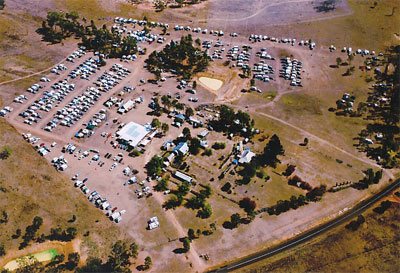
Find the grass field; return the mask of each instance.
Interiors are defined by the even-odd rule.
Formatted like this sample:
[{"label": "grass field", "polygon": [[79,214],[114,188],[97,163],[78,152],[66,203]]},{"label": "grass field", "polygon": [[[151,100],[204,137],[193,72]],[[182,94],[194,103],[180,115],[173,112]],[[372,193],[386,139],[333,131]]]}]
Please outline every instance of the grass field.
[{"label": "grass field", "polygon": [[[400,5],[399,1],[393,0],[378,1],[372,0],[365,0],[361,1],[355,0],[348,0],[349,7],[353,13],[349,15],[328,20],[323,20],[279,27],[280,33],[290,33],[299,37],[309,37],[326,47],[333,43],[339,50],[344,46],[360,47],[375,50],[384,50],[386,47],[400,42],[396,37],[394,33],[398,33],[398,27],[400,23],[400,18],[399,13]],[[373,3],[377,3],[376,7]]]},{"label": "grass field", "polygon": [[400,267],[399,251],[400,247],[400,237],[398,231],[400,227],[400,220],[398,212],[399,208],[399,204],[393,203],[391,208],[381,215],[374,212],[370,209],[363,214],[366,220],[356,231],[351,231],[345,228],[346,223],[319,237],[306,244],[300,246],[239,270],[237,272],[249,273],[262,272],[393,272],[397,271]]}]

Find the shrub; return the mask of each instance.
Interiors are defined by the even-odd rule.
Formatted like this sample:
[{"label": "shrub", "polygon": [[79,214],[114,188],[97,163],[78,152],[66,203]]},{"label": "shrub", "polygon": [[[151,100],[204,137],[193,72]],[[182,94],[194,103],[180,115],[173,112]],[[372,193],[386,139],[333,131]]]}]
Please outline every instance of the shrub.
[{"label": "shrub", "polygon": [[0,153],[0,159],[3,159],[4,160],[10,157],[12,153],[12,151],[11,147],[7,146],[4,146],[1,152]]},{"label": "shrub", "polygon": [[222,142],[217,142],[213,144],[212,147],[213,149],[217,150],[221,149],[225,149],[226,145],[226,143]]}]

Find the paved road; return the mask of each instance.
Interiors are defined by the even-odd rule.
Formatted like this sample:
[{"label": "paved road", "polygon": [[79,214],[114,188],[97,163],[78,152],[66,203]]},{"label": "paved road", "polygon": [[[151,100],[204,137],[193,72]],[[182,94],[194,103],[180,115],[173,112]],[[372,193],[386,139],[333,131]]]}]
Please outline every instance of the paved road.
[{"label": "paved road", "polygon": [[378,193],[368,199],[363,201],[357,205],[352,209],[336,218],[326,223],[300,235],[297,237],[274,247],[253,255],[252,255],[232,264],[224,266],[216,270],[209,272],[230,272],[272,256],[300,244],[317,236],[335,227],[352,218],[357,216],[363,212],[368,208],[377,202],[382,198],[390,193],[400,186],[400,179],[398,179],[390,184]]}]

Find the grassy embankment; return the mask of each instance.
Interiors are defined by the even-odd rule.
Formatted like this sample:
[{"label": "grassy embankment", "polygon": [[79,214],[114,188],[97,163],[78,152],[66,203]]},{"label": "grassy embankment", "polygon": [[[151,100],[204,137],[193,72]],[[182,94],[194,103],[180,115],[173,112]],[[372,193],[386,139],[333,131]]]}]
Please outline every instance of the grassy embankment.
[{"label": "grassy embankment", "polygon": [[399,251],[400,247],[400,237],[398,233],[400,226],[400,220],[398,212],[399,208],[399,203],[393,203],[391,208],[382,214],[378,214],[370,209],[364,214],[365,222],[356,231],[352,231],[345,228],[348,223],[343,224],[335,228],[331,231],[315,239],[308,243],[282,253],[245,268],[238,270],[238,272],[316,272],[396,272],[400,267]]}]

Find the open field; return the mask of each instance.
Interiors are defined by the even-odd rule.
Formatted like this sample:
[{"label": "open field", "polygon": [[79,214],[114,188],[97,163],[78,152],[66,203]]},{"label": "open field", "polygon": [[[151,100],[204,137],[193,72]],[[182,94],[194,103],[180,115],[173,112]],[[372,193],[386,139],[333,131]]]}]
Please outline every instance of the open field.
[{"label": "open field", "polygon": [[306,272],[312,271],[325,272],[331,271],[344,272],[391,272],[396,271],[399,266],[399,243],[400,239],[398,235],[399,221],[399,203],[393,202],[391,207],[381,215],[373,211],[373,207],[363,214],[365,221],[356,231],[352,231],[345,228],[348,222],[311,241],[306,244],[296,247],[289,251],[284,252],[255,264],[236,271],[239,272]]},{"label": "open field", "polygon": [[[0,244],[4,244],[8,254],[0,260],[0,265],[15,257],[21,239],[11,239],[17,228],[24,230],[36,214],[45,220],[39,233],[47,234],[52,226],[77,227],[80,245],[76,246],[82,257],[107,257],[109,246],[121,237],[136,242],[140,248],[139,265],[147,254],[153,258],[153,272],[202,272],[208,268],[247,255],[284,240],[336,216],[344,208],[348,208],[375,192],[392,178],[399,176],[399,169],[386,170],[381,183],[363,191],[352,188],[335,193],[327,193],[322,200],[278,216],[261,213],[250,223],[231,229],[222,226],[233,213],[245,214],[237,203],[244,197],[252,198],[260,209],[308,192],[288,184],[288,179],[282,175],[288,164],[296,165],[295,173],[314,187],[324,184],[329,187],[345,181],[357,181],[365,176],[362,171],[368,168],[379,169],[378,165],[356,150],[354,138],[369,122],[361,118],[340,117],[327,110],[345,93],[356,96],[356,104],[366,100],[371,83],[365,81],[374,76],[374,71],[361,71],[358,67],[364,64],[365,58],[357,54],[351,64],[356,70],[349,76],[343,76],[348,66],[333,67],[338,56],[347,63],[347,54],[340,51],[343,45],[376,50],[376,55],[388,45],[399,44],[393,33],[398,16],[386,16],[399,3],[389,0],[371,9],[372,2],[338,1],[336,10],[320,14],[314,9],[322,1],[239,1],[211,0],[195,6],[154,13],[146,6],[129,5],[124,1],[89,0],[83,6],[81,1],[72,0],[42,1],[37,5],[20,0],[7,2],[7,8],[0,13],[0,83],[40,71],[61,62],[69,67],[58,75],[46,72],[23,80],[0,85],[0,106],[10,105],[14,110],[0,121],[0,150],[5,144],[12,148],[12,157],[0,161],[0,186],[6,190],[1,192],[0,208],[8,212],[9,219],[0,235]],[[161,148],[164,142],[174,140],[188,127],[194,137],[205,129],[184,123],[183,127],[171,125],[175,118],[162,114],[158,120],[170,125],[167,133],[151,138],[138,157],[129,156],[129,152],[112,145],[116,142],[115,133],[126,123],[150,124],[153,118],[149,104],[156,97],[160,102],[163,94],[196,110],[193,117],[206,124],[216,113],[206,109],[195,109],[200,105],[226,104],[251,115],[260,133],[243,146],[261,154],[272,134],[278,134],[286,153],[276,168],[266,167],[261,169],[269,180],[255,176],[248,185],[238,185],[240,167],[232,166],[222,179],[217,178],[230,162],[222,164],[235,146],[245,138],[236,136],[232,138],[211,130],[206,138],[209,149],[216,142],[226,142],[226,148],[212,151],[212,155],[187,155],[184,171],[199,183],[190,189],[198,193],[208,183],[214,192],[207,201],[214,211],[209,219],[196,218],[197,211],[182,206],[172,210],[165,210],[162,206],[170,195],[153,191],[156,181],[148,178],[144,165],[155,155],[163,155]],[[46,45],[35,32],[46,12],[53,10],[76,10],[89,21],[93,19],[99,25],[111,25],[115,16],[140,19],[146,15],[150,20],[168,22],[170,34],[163,43],[138,43],[148,51],[135,61],[125,62],[118,59],[107,59],[107,64],[94,72],[87,81],[78,77],[67,81],[76,88],[48,112],[40,111],[42,118],[28,126],[19,115],[43,96],[43,92],[51,89],[51,85],[66,78],[71,71],[90,57],[97,58],[90,52],[71,63],[64,60],[77,46],[77,40],[70,38],[62,44]],[[357,235],[346,230],[343,237],[333,233],[316,243],[323,257],[330,256],[322,247],[333,243],[340,253],[345,246],[334,241],[362,240],[341,257],[332,257],[332,262],[321,263],[315,259],[304,265],[297,261],[313,251],[298,254],[293,251],[268,261],[267,270],[275,271],[285,263],[288,271],[329,271],[339,268],[350,271],[348,264],[360,262],[360,270],[389,269],[399,265],[390,257],[380,267],[371,261],[386,254],[395,257],[398,240],[394,232],[397,227],[396,209],[391,208],[381,219],[372,213]],[[209,53],[218,55],[204,72],[195,75],[198,85],[194,94],[184,91],[190,87],[177,89],[181,80],[167,72],[161,74],[166,79],[154,84],[148,81],[156,77],[144,68],[145,60],[153,50],[161,50],[170,39],[176,40],[189,33],[203,41],[213,41]],[[59,125],[50,132],[43,130],[57,116],[57,112],[82,93],[115,64],[121,64],[132,72],[116,86],[101,95],[79,120],[67,127]],[[228,50],[236,45],[242,53],[244,45],[251,45],[248,63],[251,69],[262,61],[275,69],[270,81],[255,80],[254,91],[248,92],[250,80],[238,66],[239,61],[228,59]],[[117,224],[108,220],[102,210],[94,207],[70,179],[77,172],[82,179],[88,177],[86,185],[91,191],[96,190],[119,210],[126,210],[122,222]],[[295,58],[302,62],[301,74],[303,87],[293,86],[279,75],[281,57]],[[184,254],[174,253],[183,245],[178,239],[187,236],[187,229],[209,230],[212,223],[216,224],[216,230],[193,241],[190,251]],[[21,133],[31,133],[48,147],[56,140],[57,144],[43,159],[21,138]],[[96,127],[92,136],[85,138],[74,137],[103,107],[108,117]],[[107,108],[103,105],[111,96],[123,101],[143,99],[127,114],[119,114],[117,105]],[[174,24],[198,26],[225,30],[224,36],[173,30]],[[273,41],[252,42],[247,38],[250,33],[298,38],[293,45]],[[63,175],[48,164],[52,159],[63,155],[68,161],[68,166]],[[198,81],[201,76],[221,80],[224,84],[217,90],[209,90]],[[122,172],[126,166],[136,170],[139,184],[124,185],[129,178]],[[170,177],[170,189],[174,191],[181,182],[172,176],[176,168],[169,166],[164,175]],[[147,221],[154,216],[158,217],[161,227],[147,231]],[[382,220],[389,235],[372,236],[369,229],[377,231]],[[317,43],[316,49],[298,45],[299,40],[311,38]],[[83,158],[80,154],[96,148],[104,166],[93,160],[94,152]],[[68,143],[75,145],[80,153],[62,153],[61,148]],[[153,196],[139,198],[136,191],[148,185]],[[35,82],[44,86],[36,95],[24,91]],[[11,101],[22,93],[29,98],[21,104]],[[266,50],[274,59],[261,59],[256,53]],[[110,170],[118,153],[123,154],[123,161]],[[232,193],[223,192],[221,188],[229,181],[232,185]],[[384,248],[382,241],[393,239],[394,243]],[[327,49],[331,43],[338,47],[333,53]],[[132,92],[123,91],[124,86],[135,86]],[[153,28],[150,32],[160,34],[161,28]],[[38,82],[43,75],[51,82]],[[239,32],[239,37],[229,36],[229,32]],[[139,26],[128,26],[129,30],[140,30]],[[72,223],[67,222],[73,215],[78,219]],[[301,146],[305,138],[309,139],[308,145]],[[185,198],[194,196],[192,191]]]}]

